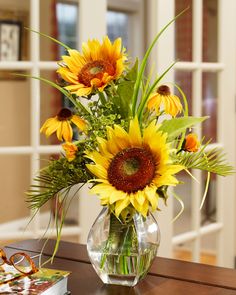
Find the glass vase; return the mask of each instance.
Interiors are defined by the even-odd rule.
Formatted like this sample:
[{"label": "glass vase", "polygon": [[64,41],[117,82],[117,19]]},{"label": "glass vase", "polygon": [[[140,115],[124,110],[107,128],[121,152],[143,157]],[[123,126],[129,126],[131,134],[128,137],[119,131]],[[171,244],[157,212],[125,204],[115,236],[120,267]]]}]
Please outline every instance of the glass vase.
[{"label": "glass vase", "polygon": [[160,242],[160,233],[158,225],[155,219],[151,213],[145,218],[140,214],[136,212],[128,221],[123,222],[106,208],[104,208],[95,221],[89,233],[87,243],[87,249],[90,260],[94,268],[98,275],[105,284],[112,284],[128,286],[135,286],[139,281],[145,277],[157,253]]}]

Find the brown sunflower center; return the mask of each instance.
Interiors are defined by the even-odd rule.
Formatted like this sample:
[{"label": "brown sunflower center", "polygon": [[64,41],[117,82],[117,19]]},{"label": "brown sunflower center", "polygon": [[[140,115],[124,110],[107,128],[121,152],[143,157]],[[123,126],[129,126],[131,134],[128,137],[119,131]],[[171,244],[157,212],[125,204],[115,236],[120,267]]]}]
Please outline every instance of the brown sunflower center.
[{"label": "brown sunflower center", "polygon": [[147,185],[151,183],[154,177],[156,168],[155,162],[151,152],[143,148],[128,148],[118,152],[111,162],[108,169],[108,180],[116,189],[124,191],[129,193],[137,191],[143,189]]},{"label": "brown sunflower center", "polygon": [[93,61],[88,63],[84,66],[82,68],[79,74],[78,75],[78,81],[86,86],[91,86],[91,83],[90,83],[92,79],[96,78],[100,80],[103,78],[104,73],[108,73],[111,77],[112,76],[115,74],[115,69],[113,65],[109,62],[104,60],[96,60],[98,61]]},{"label": "brown sunflower center", "polygon": [[170,95],[171,94],[170,89],[167,85],[162,85],[157,88],[157,93],[161,95]]},{"label": "brown sunflower center", "polygon": [[64,121],[68,120],[72,117],[72,113],[70,109],[66,108],[62,108],[58,114],[57,115],[57,119],[60,121]]}]

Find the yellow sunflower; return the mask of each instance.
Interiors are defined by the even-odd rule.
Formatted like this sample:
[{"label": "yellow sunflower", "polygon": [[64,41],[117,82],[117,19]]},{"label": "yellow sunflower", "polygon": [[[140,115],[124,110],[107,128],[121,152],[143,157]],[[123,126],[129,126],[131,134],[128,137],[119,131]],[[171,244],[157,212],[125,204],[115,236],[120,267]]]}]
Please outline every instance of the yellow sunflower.
[{"label": "yellow sunflower", "polygon": [[62,108],[59,113],[55,117],[47,119],[43,125],[40,130],[41,133],[45,133],[47,137],[54,133],[55,132],[57,132],[57,138],[61,141],[66,140],[64,141],[70,142],[72,141],[73,133],[72,126],[71,128],[71,123],[73,123],[77,126],[79,130],[84,131],[86,130],[86,126],[87,126],[86,122],[81,118],[79,116],[75,115],[72,114],[71,110],[70,110],[66,108]]},{"label": "yellow sunflower", "polygon": [[114,206],[117,218],[122,211],[131,205],[137,211],[146,216],[150,205],[153,211],[157,208],[159,197],[156,190],[163,185],[175,185],[179,182],[173,175],[185,167],[178,165],[171,165],[169,157],[169,147],[166,141],[167,135],[158,130],[158,126],[153,122],[143,130],[142,136],[137,117],[130,122],[129,132],[127,133],[124,129],[117,125],[112,128],[107,126],[107,140],[98,137],[99,151],[87,152],[87,157],[92,160],[95,164],[88,164],[87,168],[98,178],[94,180],[98,183],[91,190],[91,192],[100,195],[101,205]]},{"label": "yellow sunflower", "polygon": [[170,88],[166,85],[160,85],[162,86],[158,87],[156,92],[150,95],[149,100],[147,106],[149,110],[153,109],[153,107],[158,115],[160,112],[160,106],[162,105],[164,106],[164,110],[166,114],[170,114],[173,118],[174,117],[179,113],[182,111],[182,105],[179,98],[175,95],[171,94]]},{"label": "yellow sunflower", "polygon": [[107,36],[104,39],[102,44],[96,39],[90,40],[86,43],[82,43],[82,54],[76,50],[68,50],[69,56],[62,56],[62,67],[57,70],[57,71],[65,81],[67,81],[69,85],[65,87],[68,91],[75,94],[78,96],[82,96],[90,94],[94,90],[103,91],[110,81],[115,80],[123,73],[125,64],[126,56],[121,46],[121,38],[116,39],[113,44],[111,42]]}]

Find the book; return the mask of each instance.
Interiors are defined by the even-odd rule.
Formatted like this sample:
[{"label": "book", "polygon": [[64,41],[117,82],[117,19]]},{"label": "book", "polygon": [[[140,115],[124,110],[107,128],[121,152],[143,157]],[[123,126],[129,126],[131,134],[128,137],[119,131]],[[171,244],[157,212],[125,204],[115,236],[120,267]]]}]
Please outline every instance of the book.
[{"label": "book", "polygon": [[60,295],[69,294],[67,290],[67,284],[68,276],[71,272],[52,269],[40,268],[38,272],[27,276],[17,271],[14,267],[5,264],[0,267],[0,294],[34,295],[56,295],[54,294]]}]

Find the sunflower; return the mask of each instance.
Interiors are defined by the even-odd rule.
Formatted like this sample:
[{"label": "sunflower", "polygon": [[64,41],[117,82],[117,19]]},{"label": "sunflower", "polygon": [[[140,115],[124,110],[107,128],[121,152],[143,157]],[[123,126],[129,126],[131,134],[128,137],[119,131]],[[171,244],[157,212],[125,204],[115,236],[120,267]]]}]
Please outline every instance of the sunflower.
[{"label": "sunflower", "polygon": [[57,71],[65,81],[67,81],[69,85],[64,88],[78,96],[88,95],[94,90],[103,91],[110,81],[115,80],[124,72],[124,63],[126,59],[126,55],[124,53],[124,49],[121,48],[121,39],[119,38],[115,40],[113,45],[107,36],[104,39],[102,44],[96,39],[90,40],[86,43],[82,43],[82,54],[76,50],[68,50],[69,56],[62,56],[62,67],[57,70]]},{"label": "sunflower", "polygon": [[98,183],[91,190],[91,192],[100,195],[101,205],[113,206],[117,217],[121,214],[123,210],[130,206],[146,217],[150,205],[153,211],[157,208],[159,195],[158,196],[157,189],[165,185],[175,185],[179,182],[173,175],[185,167],[178,165],[171,165],[169,157],[169,147],[167,143],[167,134],[163,134],[153,122],[148,125],[143,131],[142,136],[137,117],[131,121],[128,133],[118,125],[114,125],[115,128],[107,127],[107,140],[98,137],[99,151],[87,152],[87,157],[92,160],[95,164],[87,164],[87,168],[98,178],[93,180]]},{"label": "sunflower", "polygon": [[86,130],[86,126],[87,126],[86,122],[81,118],[78,116],[73,114],[70,110],[66,108],[62,108],[59,113],[55,117],[47,119],[43,125],[40,130],[41,133],[45,133],[47,137],[54,133],[55,132],[57,132],[57,137],[61,142],[64,138],[65,141],[70,142],[72,141],[73,133],[72,126],[71,128],[71,123],[73,123],[77,126],[79,130],[84,131]]},{"label": "sunflower", "polygon": [[147,105],[148,109],[150,110],[154,108],[157,114],[161,113],[160,112],[160,107],[163,103],[164,109],[166,114],[170,114],[174,118],[178,113],[182,111],[182,105],[179,98],[175,95],[171,94],[170,89],[167,85],[162,85],[158,87],[156,92],[151,94]]}]

